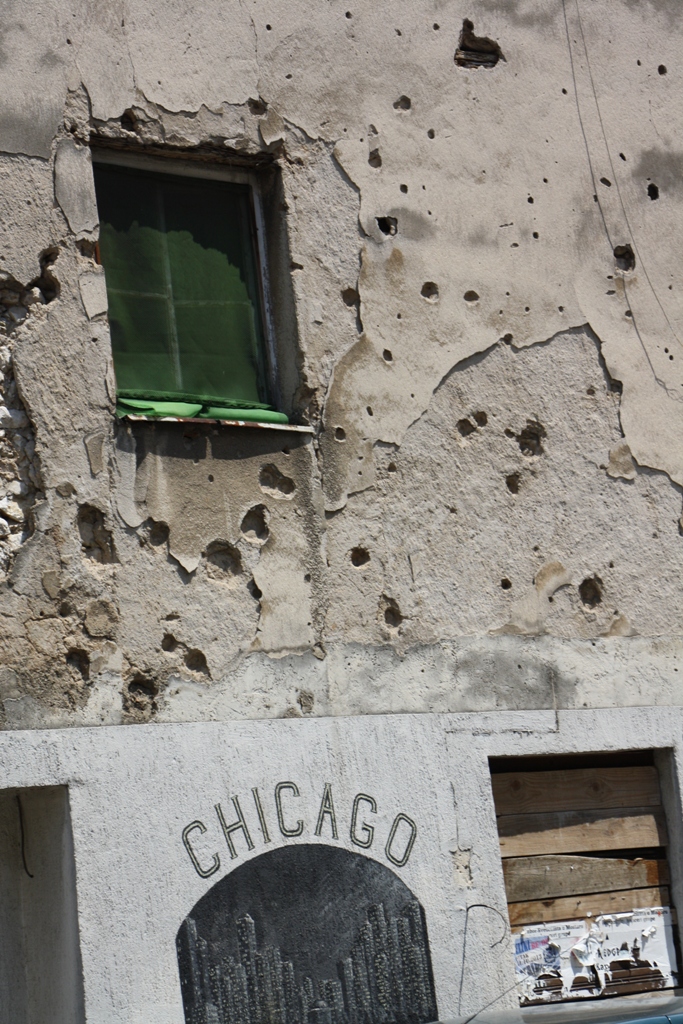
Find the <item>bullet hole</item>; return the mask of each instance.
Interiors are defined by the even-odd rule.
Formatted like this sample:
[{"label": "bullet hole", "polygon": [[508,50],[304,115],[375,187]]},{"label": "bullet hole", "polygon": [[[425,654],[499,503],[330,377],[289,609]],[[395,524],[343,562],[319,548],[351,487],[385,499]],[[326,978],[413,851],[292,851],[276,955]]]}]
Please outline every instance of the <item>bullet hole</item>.
[{"label": "bullet hole", "polygon": [[408,192],[408,187],[405,183],[400,185],[400,190],[403,194],[407,194]]},{"label": "bullet hole", "polygon": [[372,417],[374,415],[373,412],[372,407],[368,406],[367,405],[366,410],[367,414]]},{"label": "bullet hole", "polygon": [[217,540],[210,543],[206,549],[206,573],[209,578],[221,580],[239,575],[242,570],[242,561],[240,551],[226,541]]},{"label": "bullet hole", "polygon": [[255,601],[260,602],[262,596],[262,592],[252,577],[247,584],[247,589],[250,594]]},{"label": "bullet hole", "polygon": [[370,554],[367,549],[360,547],[354,547],[351,551],[350,556],[352,564],[356,567],[361,567],[367,564],[370,560]]},{"label": "bullet hole", "polygon": [[190,671],[205,675],[209,675],[208,665],[204,653],[198,649],[189,649],[186,654],[184,659],[185,665]]},{"label": "bullet hole", "polygon": [[503,337],[503,342],[508,345],[512,343],[513,339],[513,335],[510,333],[506,333]]},{"label": "bullet hole", "polygon": [[127,691],[123,697],[123,706],[125,711],[129,712],[133,711],[152,712],[157,710],[156,699],[159,692],[158,682],[152,677],[136,671],[127,686]]},{"label": "bullet hole", "polygon": [[620,152],[619,155],[619,157],[623,160],[621,161],[626,161],[626,158],[624,154]]},{"label": "bullet hole", "polygon": [[613,253],[618,269],[625,271],[630,271],[634,269],[636,262],[634,253],[630,244],[618,245],[614,248]]},{"label": "bullet hole", "polygon": [[370,153],[368,159],[368,164],[372,167],[377,169],[381,168],[382,164],[382,160],[380,152],[378,148],[374,148]]},{"label": "bullet hole", "polygon": [[506,577],[502,578],[500,584],[502,589],[509,590],[512,586],[512,582]]},{"label": "bullet hole", "polygon": [[533,196],[528,196],[527,201],[529,204],[533,204],[534,203],[534,199]]},{"label": "bullet hole", "polygon": [[410,98],[402,94],[393,104],[394,109],[401,110],[407,110],[411,109],[412,104]]},{"label": "bullet hole", "polygon": [[345,14],[345,16],[347,19],[351,19],[352,17],[352,13],[349,11],[348,10]]},{"label": "bullet hole", "polygon": [[346,441],[346,433],[342,427],[337,427],[335,430],[335,439],[340,442]]},{"label": "bullet hole", "polygon": [[387,470],[390,473],[395,473],[397,472],[397,468],[395,463],[391,461],[388,465]]},{"label": "bullet hole", "polygon": [[57,246],[53,246],[47,248],[40,253],[39,260],[41,271],[40,276],[30,281],[27,286],[27,290],[37,287],[42,294],[46,304],[51,302],[59,297],[61,287],[59,282],[51,269],[59,256],[60,250]]},{"label": "bullet hole", "polygon": [[306,573],[304,576],[304,582],[309,583],[311,582],[311,578],[312,578],[310,573]]},{"label": "bullet hole", "polygon": [[607,187],[611,187],[611,181],[605,177],[600,177],[600,182]]},{"label": "bullet hole", "polygon": [[59,611],[59,615],[62,617],[67,617],[73,613],[73,609],[69,602],[64,601],[60,604]]},{"label": "bullet hole", "polygon": [[667,74],[667,67],[662,64],[658,66],[658,73],[662,76]]},{"label": "bullet hole", "polygon": [[396,316],[397,319],[400,320],[402,319],[402,315],[399,311]]},{"label": "bullet hole", "polygon": [[425,282],[421,289],[421,295],[428,301],[433,303],[437,301],[439,297],[439,290],[437,285],[433,282]]},{"label": "bullet hole", "polygon": [[538,239],[539,237],[539,233],[536,231],[535,230],[532,234],[532,236],[534,239]]},{"label": "bullet hole", "polygon": [[566,88],[562,88],[562,94],[567,95],[567,90]]},{"label": "bullet hole", "polygon": [[632,312],[630,309],[625,311],[625,316],[628,318],[632,318]]},{"label": "bullet hole", "polygon": [[602,580],[596,575],[595,576],[584,579],[579,586],[579,595],[582,602],[587,608],[594,608],[602,602],[603,584]]},{"label": "bullet hole", "polygon": [[294,481],[285,475],[273,464],[269,464],[261,468],[259,476],[259,484],[262,490],[267,493],[276,498],[290,498],[296,489]]},{"label": "bullet hole", "polygon": [[609,568],[614,568],[614,562],[612,561],[610,561],[609,566]]},{"label": "bullet hole", "polygon": [[522,453],[527,456],[533,456],[542,454],[544,450],[542,444],[542,440],[547,436],[544,426],[537,420],[533,420],[527,419],[526,425],[516,437],[517,442]]},{"label": "bullet hole", "polygon": [[526,306],[524,311],[528,313],[530,311],[530,307]]},{"label": "bullet hole", "polygon": [[88,653],[84,649],[78,648],[73,648],[68,650],[66,657],[66,663],[68,667],[78,673],[84,682],[89,681],[90,671],[90,661]]},{"label": "bullet hole", "polygon": [[172,633],[166,633],[163,637],[161,643],[162,650],[169,653],[173,653],[178,647],[178,642]]},{"label": "bullet hole", "polygon": [[515,243],[517,242],[511,244],[512,249],[513,248],[515,248],[519,247],[519,243]]},{"label": "bullet hole", "polygon": [[267,519],[267,510],[264,505],[260,504],[249,509],[243,518],[240,529],[246,540],[251,543],[262,544],[266,541],[269,535],[269,531]]},{"label": "bullet hole", "polygon": [[105,526],[104,515],[101,510],[92,505],[84,504],[79,507],[77,515],[77,523],[83,551],[87,557],[101,564],[110,564],[118,561],[115,551],[112,534]]},{"label": "bullet hole", "polygon": [[561,313],[565,312],[564,311],[564,307],[562,306],[558,306],[558,311]]},{"label": "bullet hole", "polygon": [[595,396],[596,392],[594,387],[591,386],[587,388],[586,393],[586,394],[590,396]]},{"label": "bullet hole", "polygon": [[473,413],[473,417],[478,426],[481,427],[486,426],[488,422],[488,417],[485,411],[476,411]]},{"label": "bullet hole", "polygon": [[267,112],[267,104],[260,98],[249,98],[247,102],[250,112],[255,116],[261,116]]},{"label": "bullet hole", "polygon": [[652,201],[659,199],[659,190],[657,185],[653,183],[650,183],[647,188],[647,192],[649,197]]},{"label": "bullet hole", "polygon": [[516,494],[519,492],[519,486],[521,478],[520,474],[515,472],[511,474],[507,475],[505,479],[507,488],[511,493]]},{"label": "bullet hole", "polygon": [[393,360],[393,356],[391,351],[387,349],[383,349],[383,357],[386,362],[392,362]]},{"label": "bullet hole", "polygon": [[457,421],[456,427],[462,437],[466,437],[475,432],[476,428],[468,418],[464,418]]},{"label": "bullet hole", "polygon": [[395,217],[380,217],[376,218],[377,225],[383,234],[389,236],[393,236],[397,234],[397,220]]},{"label": "bullet hole", "polygon": [[208,477],[208,481],[210,482],[214,482],[214,476],[211,474],[209,474]]},{"label": "bullet hole", "polygon": [[267,31],[271,31],[272,30],[272,26],[270,24],[266,24],[266,29]]},{"label": "bullet hole", "polygon": [[137,119],[134,113],[131,109],[127,109],[121,117],[120,122],[123,129],[128,132],[135,132],[137,127]]},{"label": "bullet hole", "polygon": [[[285,77],[287,80],[291,80],[293,76],[291,75],[293,74],[289,73],[285,75]],[[346,129],[343,130],[346,131]]]},{"label": "bullet hole", "polygon": [[438,23],[434,23],[433,26],[433,30],[437,31],[438,30],[440,29],[440,25]]},{"label": "bullet hole", "polygon": [[358,291],[352,287],[348,287],[341,292],[341,296],[344,303],[349,307],[354,307],[359,303],[360,299]]},{"label": "bullet hole", "polygon": [[401,30],[399,29],[395,29],[396,34],[399,36],[403,35],[402,34]]},{"label": "bullet hole", "polygon": [[472,21],[464,18],[458,46],[455,52],[454,61],[460,67],[472,68],[481,67],[487,69],[495,67],[499,60],[505,60],[499,44],[487,37],[479,37],[474,34],[474,27]]},{"label": "bullet hole", "polygon": [[465,292],[463,297],[466,302],[470,303],[474,303],[479,301],[479,296],[477,292],[473,290],[469,290]]},{"label": "bullet hole", "polygon": [[398,604],[394,599],[383,596],[384,610],[384,620],[387,626],[391,629],[398,629],[403,621],[403,616],[400,611]]},{"label": "bullet hole", "polygon": [[154,547],[158,547],[164,544],[168,541],[170,531],[168,525],[163,522],[150,519],[147,535],[148,542]]},{"label": "bullet hole", "polygon": [[435,130],[430,128],[427,132],[427,134],[429,139],[434,139],[435,137]]},{"label": "bullet hole", "polygon": [[303,265],[295,261],[291,261],[290,266],[290,270],[293,271],[297,271],[302,270],[304,269]]}]

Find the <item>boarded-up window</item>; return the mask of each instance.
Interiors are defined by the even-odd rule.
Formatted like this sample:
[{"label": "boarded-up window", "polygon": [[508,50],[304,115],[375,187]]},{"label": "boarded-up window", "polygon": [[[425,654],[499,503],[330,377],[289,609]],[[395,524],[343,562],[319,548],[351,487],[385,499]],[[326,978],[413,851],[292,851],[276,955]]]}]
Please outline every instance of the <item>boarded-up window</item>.
[{"label": "boarded-up window", "polygon": [[634,756],[596,756],[581,759],[492,759],[492,781],[510,922],[513,934],[519,998],[522,1005],[571,999],[635,993],[674,987],[677,969],[666,849],[668,840],[657,769],[650,751]]}]

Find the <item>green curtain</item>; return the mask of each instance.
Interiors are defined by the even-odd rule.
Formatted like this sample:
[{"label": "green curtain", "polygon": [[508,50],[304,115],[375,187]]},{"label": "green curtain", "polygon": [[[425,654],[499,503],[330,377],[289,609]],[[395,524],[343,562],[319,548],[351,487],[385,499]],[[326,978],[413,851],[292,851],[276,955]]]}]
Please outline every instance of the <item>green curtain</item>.
[{"label": "green curtain", "polygon": [[[138,411],[150,415],[174,415],[169,406],[195,410],[192,415],[211,415],[223,419],[241,411],[239,418],[268,419],[287,423],[287,416],[273,411],[267,401],[263,324],[250,189],[245,185],[153,173],[111,165],[95,164],[95,180],[100,220],[100,253],[106,276],[110,325],[120,413]],[[231,414],[218,417],[219,410]]]}]

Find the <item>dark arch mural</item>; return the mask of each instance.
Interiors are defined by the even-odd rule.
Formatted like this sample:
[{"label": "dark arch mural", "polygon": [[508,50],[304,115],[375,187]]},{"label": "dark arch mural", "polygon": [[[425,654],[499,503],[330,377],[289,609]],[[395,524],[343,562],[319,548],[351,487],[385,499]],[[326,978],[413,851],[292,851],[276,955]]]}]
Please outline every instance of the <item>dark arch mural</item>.
[{"label": "dark arch mural", "polygon": [[198,902],[179,927],[176,942],[186,1024],[428,1024],[438,1018],[424,910],[404,882],[389,868],[360,854],[325,845],[302,844],[284,847],[261,855],[235,869],[216,884]]}]

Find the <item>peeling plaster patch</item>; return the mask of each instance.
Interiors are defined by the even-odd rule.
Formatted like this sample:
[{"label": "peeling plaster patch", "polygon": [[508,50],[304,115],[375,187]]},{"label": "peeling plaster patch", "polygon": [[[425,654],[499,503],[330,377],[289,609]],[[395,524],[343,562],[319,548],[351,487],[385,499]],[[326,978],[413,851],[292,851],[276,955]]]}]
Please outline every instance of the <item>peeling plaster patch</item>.
[{"label": "peeling plaster patch", "polygon": [[107,312],[108,305],[107,300],[106,284],[104,274],[101,272],[82,275],[79,279],[79,286],[82,300],[87,315],[90,319]]},{"label": "peeling plaster patch", "polygon": [[609,461],[606,472],[610,476],[614,478],[622,478],[628,480],[633,480],[636,475],[636,467],[629,446],[625,441],[609,451]]},{"label": "peeling plaster patch", "polygon": [[84,441],[89,461],[92,474],[96,477],[104,468],[104,449],[106,438],[105,433],[99,429],[85,436]]},{"label": "peeling plaster patch", "polygon": [[560,562],[551,562],[541,567],[536,576],[534,588],[512,606],[509,623],[495,632],[534,635],[542,632],[549,612],[549,601],[560,587],[568,585],[571,581],[570,575]]},{"label": "peeling plaster patch", "polygon": [[469,889],[473,887],[473,880],[471,868],[471,850],[458,848],[450,851],[453,861],[453,867],[454,879],[457,886]]},{"label": "peeling plaster patch", "polygon": [[58,143],[55,161],[55,195],[73,233],[79,238],[94,238],[99,223],[94,186],[90,148],[86,146],[79,146],[71,139],[63,139]]},{"label": "peeling plaster patch", "polygon": [[[400,446],[379,442],[373,448],[374,488],[349,498],[343,508],[327,518],[327,582],[326,641],[382,642],[387,639],[376,613],[378,597],[391,593],[405,616],[400,643],[418,643],[478,632],[600,637],[622,616],[637,633],[657,634],[676,629],[683,607],[679,576],[683,571],[683,551],[678,531],[681,503],[679,490],[663,474],[640,472],[628,486],[618,486],[599,467],[607,452],[623,442],[619,419],[621,398],[600,361],[600,344],[589,329],[563,332],[544,344],[520,349],[502,344],[458,364],[438,385],[427,411],[407,429]],[[592,608],[582,606],[577,584],[596,574],[604,583],[602,603]],[[658,582],[657,599],[640,586],[629,555],[636,543],[640,565],[647,565]],[[331,439],[327,429],[321,437],[328,472],[328,450],[338,450],[353,465],[355,434],[341,444]],[[360,569],[354,567],[348,553],[361,544],[373,553],[370,563]],[[457,424],[485,410],[487,421],[463,438]],[[545,429],[541,454],[528,451],[540,441],[537,430],[518,441],[528,421]],[[331,424],[342,411],[328,406]]]}]

